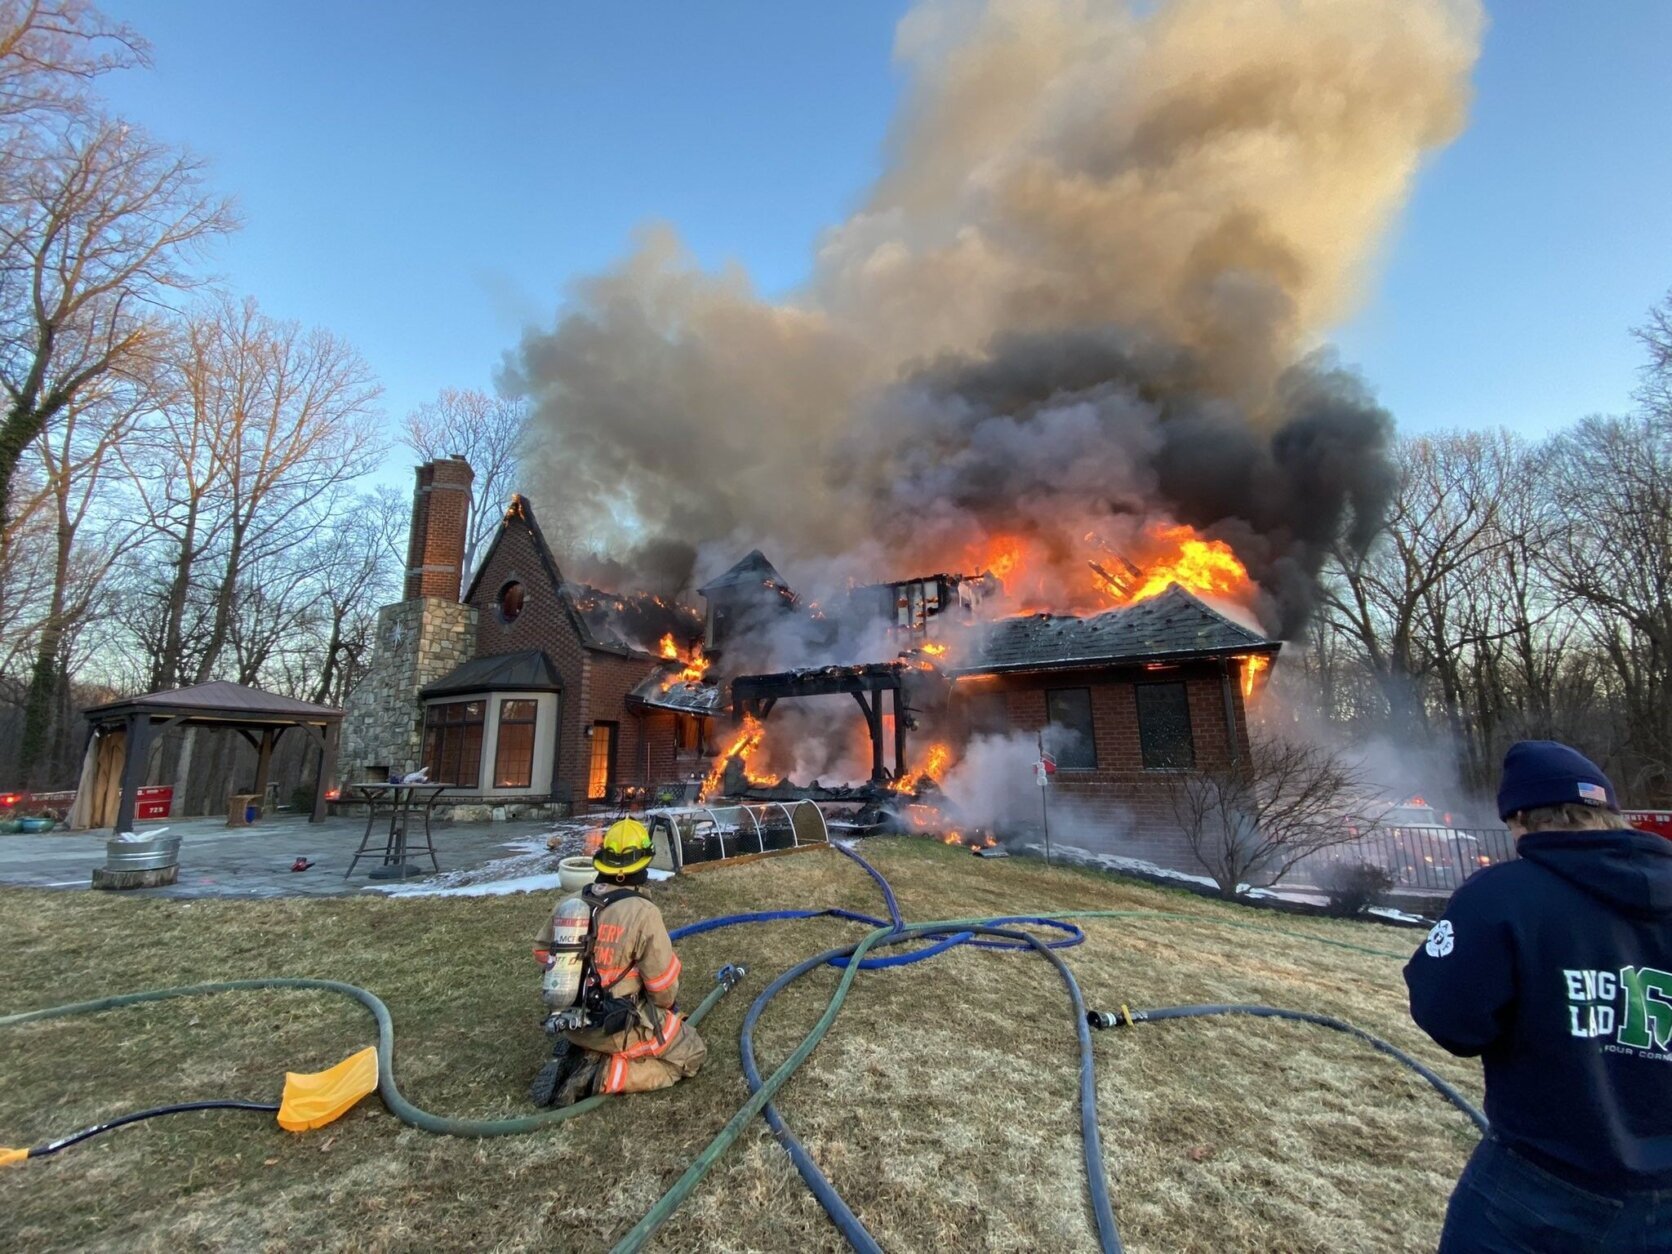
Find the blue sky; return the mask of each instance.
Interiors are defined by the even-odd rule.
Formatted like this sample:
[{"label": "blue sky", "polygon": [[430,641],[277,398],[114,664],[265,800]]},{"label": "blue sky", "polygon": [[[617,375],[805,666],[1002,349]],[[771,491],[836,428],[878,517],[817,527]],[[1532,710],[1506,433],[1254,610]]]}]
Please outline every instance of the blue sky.
[{"label": "blue sky", "polygon": [[[817,233],[849,212],[880,167],[881,143],[901,85],[890,51],[902,0],[807,3],[642,4],[502,3],[477,9],[439,3],[107,0],[104,6],[152,41],[155,67],[104,82],[114,109],[210,159],[216,185],[237,197],[247,224],[213,259],[226,284],[277,315],[330,326],[356,343],[383,381],[392,419],[446,386],[485,386],[525,323],[549,323],[567,282],[610,264],[645,221],[668,220],[707,266],[740,261],[769,294],[799,283]],[[1333,337],[1344,359],[1360,368],[1406,430],[1502,424],[1538,435],[1586,413],[1626,408],[1640,356],[1627,331],[1672,284],[1672,3],[1630,0],[1579,6],[1557,0],[1498,0],[1491,14],[1468,131],[1429,164],[1389,242],[1362,312]],[[409,457],[396,451],[388,475],[404,484]]]}]

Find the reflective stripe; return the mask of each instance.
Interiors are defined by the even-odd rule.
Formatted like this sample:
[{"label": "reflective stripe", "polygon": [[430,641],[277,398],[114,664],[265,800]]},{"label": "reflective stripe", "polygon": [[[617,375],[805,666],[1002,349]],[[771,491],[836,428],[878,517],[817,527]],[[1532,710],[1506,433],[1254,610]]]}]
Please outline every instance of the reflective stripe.
[{"label": "reflective stripe", "polygon": [[612,1094],[621,1093],[626,1080],[628,1064],[626,1057],[621,1054],[616,1054],[611,1060],[609,1068],[606,1073],[602,1092]]},{"label": "reflective stripe", "polygon": [[660,992],[671,986],[678,979],[681,969],[681,964],[676,952],[672,958],[666,970],[659,977],[642,979],[643,987],[649,992]]},{"label": "reflective stripe", "polygon": [[618,1059],[633,1059],[659,1056],[667,1050],[679,1035],[681,1020],[677,1014],[668,1014],[663,1021],[663,1039],[659,1042],[654,1035],[614,1055]]}]

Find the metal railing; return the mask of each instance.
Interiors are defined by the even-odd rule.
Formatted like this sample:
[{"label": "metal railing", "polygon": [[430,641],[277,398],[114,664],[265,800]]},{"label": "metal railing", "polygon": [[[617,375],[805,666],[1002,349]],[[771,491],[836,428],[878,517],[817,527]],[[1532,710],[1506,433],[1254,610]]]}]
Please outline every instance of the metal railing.
[{"label": "metal railing", "polygon": [[1506,828],[1388,827],[1374,828],[1349,843],[1333,847],[1319,855],[1317,861],[1326,864],[1371,864],[1392,873],[1394,892],[1399,890],[1448,895],[1479,869],[1515,858],[1515,842]]}]

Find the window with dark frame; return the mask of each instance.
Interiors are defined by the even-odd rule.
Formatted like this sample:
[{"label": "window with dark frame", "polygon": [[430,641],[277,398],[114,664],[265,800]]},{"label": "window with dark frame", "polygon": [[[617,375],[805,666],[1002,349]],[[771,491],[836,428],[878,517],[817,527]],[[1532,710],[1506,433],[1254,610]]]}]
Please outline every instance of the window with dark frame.
[{"label": "window with dark frame", "polygon": [[1048,726],[1045,736],[1045,746],[1055,759],[1057,767],[1064,770],[1095,769],[1097,760],[1090,688],[1085,688],[1047,690],[1046,696]]},{"label": "window with dark frame", "polygon": [[525,594],[524,586],[519,582],[513,581],[504,585],[501,589],[497,600],[499,615],[503,623],[510,624],[518,618],[523,609]]},{"label": "window with dark frame", "polygon": [[676,752],[699,753],[701,748],[701,721],[694,716],[681,713],[674,713],[674,739]]},{"label": "window with dark frame", "polygon": [[615,751],[617,727],[616,723],[599,721],[593,725],[589,756],[588,799],[594,801],[607,800],[615,782]]},{"label": "window with dark frame", "polygon": [[1143,765],[1145,769],[1186,769],[1194,767],[1194,746],[1185,684],[1181,682],[1166,683],[1142,683],[1135,685],[1137,714]]},{"label": "window with dark frame", "polygon": [[499,788],[526,788],[532,786],[532,772],[537,713],[537,701],[530,699],[505,699],[500,702],[500,709],[494,771],[494,787]]},{"label": "window with dark frame", "polygon": [[428,770],[430,782],[447,783],[459,788],[474,789],[479,788],[485,701],[435,703],[426,707],[423,761]]}]

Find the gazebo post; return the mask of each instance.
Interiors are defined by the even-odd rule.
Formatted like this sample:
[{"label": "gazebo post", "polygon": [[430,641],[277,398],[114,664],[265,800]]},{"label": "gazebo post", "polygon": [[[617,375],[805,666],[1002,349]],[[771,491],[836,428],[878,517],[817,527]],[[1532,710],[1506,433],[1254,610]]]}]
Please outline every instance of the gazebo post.
[{"label": "gazebo post", "polygon": [[258,760],[254,787],[254,791],[260,799],[259,805],[265,806],[272,754],[276,737],[272,727],[263,730],[258,749]]},{"label": "gazebo post", "polygon": [[324,727],[324,743],[320,753],[313,812],[310,822],[323,822],[327,815],[327,794],[337,769],[340,734],[340,721],[332,721]]},{"label": "gazebo post", "polygon": [[137,791],[144,783],[147,776],[151,733],[151,719],[146,712],[129,715],[125,721],[125,750],[118,810],[113,831],[117,833],[134,830]]}]

